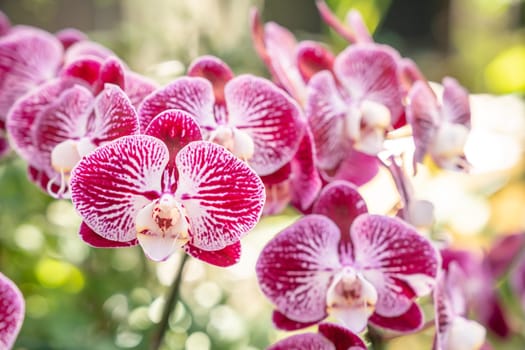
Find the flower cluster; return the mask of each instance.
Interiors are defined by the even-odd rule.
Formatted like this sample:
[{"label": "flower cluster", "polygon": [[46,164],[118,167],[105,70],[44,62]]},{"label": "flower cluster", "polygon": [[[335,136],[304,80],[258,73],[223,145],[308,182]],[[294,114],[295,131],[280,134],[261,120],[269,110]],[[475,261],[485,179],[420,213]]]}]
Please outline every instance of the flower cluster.
[{"label": "flower cluster", "polygon": [[[254,47],[271,74],[272,81],[249,74],[237,75],[218,57],[202,56],[193,61],[185,74],[162,87],[131,70],[114,53],[71,28],[53,35],[33,27],[11,26],[3,16],[0,25],[0,143],[6,152],[6,135],[13,150],[27,162],[29,178],[52,197],[70,199],[82,220],[78,236],[91,247],[120,248],[139,245],[150,260],[164,261],[179,249],[209,264],[225,267],[237,263],[241,256],[240,239],[256,225],[262,215],[274,215],[291,206],[305,215],[271,239],[259,256],[255,270],[262,292],[274,304],[273,322],[277,328],[289,331],[318,325],[318,333],[300,333],[273,345],[270,349],[365,349],[364,335],[369,326],[397,334],[420,331],[426,324],[419,298],[431,295],[435,309],[435,350],[477,349],[485,342],[485,327],[468,319],[467,301],[490,298],[494,306],[491,313],[479,316],[482,324],[492,330],[491,320],[502,315],[493,292],[473,296],[473,288],[463,284],[465,274],[478,276],[478,284],[490,285],[497,274],[486,265],[448,249],[440,250],[419,228],[433,224],[432,204],[415,199],[406,168],[416,171],[419,163],[429,159],[439,168],[464,171],[470,167],[463,150],[470,130],[469,94],[453,77],[443,79],[444,96],[437,96],[416,65],[389,46],[374,42],[358,12],[350,11],[346,23],[341,23],[322,0],[316,1],[322,18],[350,44],[336,55],[321,43],[310,41],[297,42],[292,33],[274,22],[263,24],[256,10],[250,15]],[[389,171],[402,199],[393,215],[370,214],[358,187],[372,180],[382,166]],[[0,345],[10,347],[19,329],[23,313],[23,301],[15,286],[0,274],[0,322]],[[400,134],[409,134],[413,141],[413,155],[389,148],[389,142]],[[518,274],[512,284],[524,296],[525,282]],[[519,261],[519,271],[525,270],[525,262]]]}]

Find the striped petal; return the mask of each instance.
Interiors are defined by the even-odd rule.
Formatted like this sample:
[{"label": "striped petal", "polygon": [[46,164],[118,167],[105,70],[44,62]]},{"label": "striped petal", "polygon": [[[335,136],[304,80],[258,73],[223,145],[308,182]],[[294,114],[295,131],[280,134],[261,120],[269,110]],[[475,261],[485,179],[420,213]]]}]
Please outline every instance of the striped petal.
[{"label": "striped petal", "polygon": [[353,101],[362,101],[367,100],[379,103],[385,106],[389,109],[391,116],[391,124],[395,124],[403,112],[402,100],[400,84],[397,73],[397,64],[394,56],[390,50],[374,44],[360,44],[350,46],[338,55],[334,64],[334,70],[337,77],[344,87]]},{"label": "striped petal", "polygon": [[260,217],[264,203],[264,187],[259,177],[243,162],[237,158],[223,147],[206,141],[197,141],[189,144],[179,151],[176,157],[176,166],[179,173],[179,178],[175,195],[185,208],[190,227],[191,244],[198,248],[205,250],[219,250],[237,242],[241,236],[253,228],[258,221]]},{"label": "striped petal", "polygon": [[201,127],[212,129],[216,126],[214,115],[214,97],[213,88],[210,82],[204,78],[196,77],[183,77],[175,80],[163,88],[157,90],[144,99],[138,110],[140,120],[141,130],[145,130],[153,118],[163,111],[169,109],[180,109],[194,116]]},{"label": "striped petal", "polygon": [[73,61],[85,56],[92,56],[103,60],[111,56],[116,56],[113,52],[107,48],[95,42],[87,40],[83,40],[85,41],[80,41],[72,45],[66,50],[64,58],[64,64],[66,65]]},{"label": "striped petal", "polygon": [[338,325],[329,323],[323,323],[319,325],[319,333],[332,342],[335,346],[337,350],[363,350],[367,349],[366,345],[360,337],[347,329]]},{"label": "striped petal", "polygon": [[329,219],[318,215],[309,215],[300,219],[273,238],[262,251],[257,262],[256,271],[260,287],[263,292],[283,315],[290,319],[301,323],[318,322],[326,317],[326,296],[329,285],[336,271],[340,266],[338,255],[338,245],[340,238],[340,232],[336,225]]},{"label": "striped petal", "polygon": [[16,285],[4,275],[0,272],[0,349],[11,349],[14,344],[23,322],[25,310],[25,302],[22,294]]},{"label": "striped petal", "polygon": [[188,70],[188,76],[197,77],[201,77],[211,82],[213,89],[215,99],[215,103],[223,105],[225,104],[224,89],[226,83],[234,77],[233,73],[226,63],[225,63],[216,57],[212,56],[202,56],[195,60],[190,66]]},{"label": "striped petal", "polygon": [[344,122],[348,107],[341,97],[331,73],[326,70],[315,75],[310,81],[308,85],[308,95],[305,113],[314,138],[317,155],[318,166],[322,169],[328,170],[336,168],[340,162],[344,159],[348,146],[345,141]]},{"label": "striped petal", "polygon": [[468,91],[465,90],[454,78],[446,77],[443,81],[443,85],[444,89],[443,94],[443,117],[448,121],[454,124],[460,124],[469,128],[471,123],[471,116]]},{"label": "striped petal", "polygon": [[235,264],[240,260],[241,252],[241,244],[238,240],[237,242],[222,249],[213,251],[208,251],[200,249],[188,243],[183,247],[186,252],[193,257],[210,264],[221,267],[227,267],[231,266]]},{"label": "striped petal", "polygon": [[87,244],[95,248],[115,248],[136,246],[138,243],[137,239],[133,239],[129,241],[121,242],[107,239],[98,234],[94,231],[87,225],[83,222],[80,227],[79,232],[80,238]]},{"label": "striped petal", "polygon": [[23,27],[8,34],[0,38],[0,120],[4,120],[9,109],[15,102],[22,95],[43,82],[54,77],[61,62],[63,52],[61,43],[52,35],[42,30],[28,27]]},{"label": "striped petal", "polygon": [[249,163],[259,175],[267,175],[276,171],[292,159],[296,152],[304,133],[304,126],[300,109],[292,99],[270,82],[264,79],[249,75],[243,75],[233,79],[226,85],[225,92],[229,115],[228,124],[247,133],[254,142],[254,153]]},{"label": "striped petal", "polygon": [[43,111],[50,105],[55,102],[63,92],[73,86],[76,81],[75,79],[59,78],[44,84],[30,93],[19,99],[10,110],[6,122],[6,128],[11,139],[13,147],[20,156],[29,163],[42,167],[43,163],[39,157],[35,157],[36,145],[33,138],[35,123]]},{"label": "striped petal", "polygon": [[378,299],[375,312],[381,316],[390,317],[400,316],[412,307],[414,297],[429,294],[434,286],[440,261],[439,257],[435,249],[428,240],[421,235],[412,227],[398,219],[377,215],[362,214],[354,220],[350,233],[354,249],[354,257],[365,278],[374,285],[378,293]]},{"label": "striped petal", "polygon": [[281,340],[278,342],[267,348],[267,350],[336,350],[336,347],[327,339],[320,334],[312,333],[303,333],[301,334],[297,334]]},{"label": "striped petal", "polygon": [[297,66],[305,82],[308,82],[312,76],[321,71],[325,70],[332,71],[333,64],[335,58],[332,52],[320,44],[312,41],[302,41],[297,48]]},{"label": "striped petal", "polygon": [[121,138],[97,149],[82,159],[73,170],[70,183],[71,193],[71,198],[76,209],[90,228],[106,239],[121,242],[128,242],[136,238],[135,220],[138,211],[160,195],[161,176],[169,159],[169,152],[163,142],[153,137],[145,135],[134,135]]},{"label": "striped petal", "polygon": [[374,326],[377,327],[400,333],[411,333],[415,332],[423,327],[424,323],[424,316],[422,310],[417,303],[413,302],[412,303],[406,312],[398,316],[390,317],[386,317],[381,315],[377,313],[372,314],[368,321]]},{"label": "striped petal", "polygon": [[308,322],[301,322],[293,320],[289,318],[279,311],[275,309],[272,314],[272,322],[275,327],[280,330],[293,331],[301,329],[312,326],[318,323],[320,321],[316,320]]}]

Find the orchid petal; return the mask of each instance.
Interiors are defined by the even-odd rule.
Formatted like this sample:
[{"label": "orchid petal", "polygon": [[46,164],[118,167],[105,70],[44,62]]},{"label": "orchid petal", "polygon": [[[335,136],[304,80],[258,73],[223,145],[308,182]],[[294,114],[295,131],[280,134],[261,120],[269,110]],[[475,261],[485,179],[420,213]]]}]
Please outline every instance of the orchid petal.
[{"label": "orchid petal", "polygon": [[243,162],[237,158],[223,147],[206,141],[196,141],[187,145],[179,151],[176,157],[176,166],[179,172],[179,180],[175,195],[183,205],[186,211],[190,226],[191,244],[198,248],[205,250],[220,250],[238,241],[241,236],[253,228],[260,218],[264,202],[264,187],[259,177]]},{"label": "orchid petal", "polygon": [[297,48],[297,65],[302,77],[306,83],[310,80],[312,76],[321,71],[324,70],[332,71],[333,64],[335,59],[334,54],[320,44],[312,41],[302,41]]},{"label": "orchid petal", "polygon": [[137,239],[133,239],[128,241],[121,242],[107,239],[98,234],[94,231],[87,225],[83,222],[80,227],[79,232],[80,238],[87,244],[93,247],[98,248],[115,248],[136,246],[138,243]]},{"label": "orchid petal", "polygon": [[284,339],[270,346],[267,350],[336,350],[336,347],[327,339],[320,334],[312,333],[304,333],[300,334],[297,334]]},{"label": "orchid petal", "polygon": [[525,310],[525,258],[521,257],[523,258],[519,259],[515,267],[511,273],[510,278],[510,284],[518,299],[521,304],[522,310]]},{"label": "orchid petal", "polygon": [[372,37],[368,29],[360,12],[356,10],[352,9],[347,12],[346,18],[346,22],[350,28],[352,28],[354,34],[357,42],[366,43],[366,42],[370,43],[374,42]]},{"label": "orchid petal", "polygon": [[440,263],[438,254],[429,241],[418,233],[415,229],[397,218],[375,215],[362,214],[354,220],[350,233],[354,249],[355,261],[359,262],[360,268],[365,278],[376,287],[378,294],[378,300],[375,312],[381,316],[390,317],[399,316],[410,309],[413,296],[422,296],[428,294],[434,286],[438,268]]},{"label": "orchid petal", "polygon": [[350,182],[358,186],[368,183],[371,179],[375,177],[379,171],[379,161],[377,156],[370,155],[359,151],[351,147],[347,152],[346,156],[340,164],[332,177],[326,177],[328,181],[341,180]]},{"label": "orchid petal", "polygon": [[122,90],[125,85],[124,79],[125,79],[124,67],[120,61],[116,57],[112,56],[106,59],[103,63],[100,69],[98,80],[94,90],[96,96],[100,91],[104,89],[105,84],[110,83],[119,86]]},{"label": "orchid petal", "polygon": [[504,273],[510,269],[511,264],[515,262],[515,258],[521,250],[525,248],[525,233],[515,233],[498,237],[492,244],[492,246],[485,258],[486,263],[493,277],[500,278],[504,275]]},{"label": "orchid petal", "polygon": [[188,76],[205,78],[212,83],[215,99],[215,103],[220,104],[225,104],[224,89],[227,82],[232,79],[234,75],[228,65],[216,57],[212,56],[202,56],[195,60],[190,66],[188,70]]},{"label": "orchid petal", "polygon": [[344,159],[348,145],[345,144],[344,120],[348,107],[341,97],[337,88],[333,77],[331,73],[327,71],[323,71],[313,76],[308,85],[308,96],[305,111],[310,128],[312,132],[317,153],[318,166],[322,169],[333,169]]},{"label": "orchid petal", "polygon": [[77,81],[74,79],[59,78],[45,83],[38,88],[17,100],[17,101],[10,110],[6,122],[6,128],[12,142],[12,146],[23,159],[32,164],[42,167],[44,163],[39,157],[35,157],[36,145],[33,139],[35,124],[42,112],[58,99],[62,92],[71,87]]},{"label": "orchid petal", "polygon": [[193,257],[210,264],[221,267],[228,267],[233,265],[240,261],[241,253],[241,244],[239,240],[237,242],[227,246],[223,249],[212,251],[208,251],[200,249],[194,246],[189,243],[183,247],[186,252]]},{"label": "orchid petal", "polygon": [[355,33],[352,30],[352,29],[343,24],[337,17],[329,8],[324,0],[316,0],[316,5],[320,14],[322,20],[329,26],[333,29],[342,37],[350,43],[356,43],[358,40]]},{"label": "orchid petal", "polygon": [[175,80],[163,88],[157,90],[145,98],[138,110],[141,122],[141,130],[145,130],[153,118],[163,111],[169,109],[180,109],[194,116],[201,127],[211,129],[215,128],[216,124],[214,117],[214,99],[213,88],[210,82],[204,78],[196,77],[183,77]]},{"label": "orchid petal", "polygon": [[406,312],[400,315],[392,317],[388,317],[381,315],[377,312],[371,315],[369,319],[369,323],[377,327],[394,331],[400,333],[412,333],[422,328],[424,324],[424,318],[423,313],[421,309],[417,303],[412,302]]},{"label": "orchid petal", "polygon": [[88,40],[88,38],[86,34],[81,31],[74,28],[65,28],[55,33],[55,37],[61,42],[64,49],[67,49],[74,44],[81,41]]},{"label": "orchid petal", "polygon": [[438,108],[436,97],[427,85],[421,81],[416,81],[410,91],[408,97],[409,103],[407,107],[407,120],[412,127],[415,146],[414,162],[421,162],[423,159],[434,136],[436,129],[439,124],[439,106]]},{"label": "orchid petal", "polygon": [[317,324],[318,320],[307,322],[301,322],[293,320],[289,318],[278,310],[274,310],[272,314],[272,322],[275,327],[280,330],[291,331],[302,329]]},{"label": "orchid petal", "polygon": [[11,349],[21,328],[24,319],[25,305],[23,295],[14,283],[0,272],[0,348],[5,349]]},{"label": "orchid petal", "polygon": [[11,23],[9,19],[6,14],[1,11],[0,12],[0,36],[3,36],[7,34],[11,28]]},{"label": "orchid petal", "polygon": [[338,325],[329,323],[323,323],[319,325],[319,333],[331,341],[335,346],[337,350],[358,350],[360,349],[365,350],[366,346],[362,339],[357,335],[353,333],[347,329]]},{"label": "orchid petal", "polygon": [[289,319],[302,323],[317,322],[326,317],[326,295],[331,281],[336,271],[340,266],[337,250],[340,237],[340,232],[336,225],[329,219],[319,215],[310,215],[300,219],[280,233],[268,243],[261,253],[257,262],[256,271],[261,290],[275,305],[277,309]]},{"label": "orchid petal", "polygon": [[66,65],[73,61],[85,56],[92,56],[103,60],[111,56],[117,56],[112,51],[98,43],[89,40],[85,40],[72,44],[66,51],[64,57],[64,64]]},{"label": "orchid petal", "polygon": [[126,71],[125,74],[125,86],[124,90],[127,95],[131,101],[134,107],[137,108],[147,96],[158,88],[157,83],[152,80],[134,72]]},{"label": "orchid petal", "polygon": [[131,102],[125,93],[119,86],[111,84],[106,84],[104,88],[96,98],[94,106],[94,114],[87,122],[87,135],[95,145],[99,145],[121,137],[138,133],[139,129],[139,122],[137,114]]},{"label": "orchid petal", "polygon": [[9,109],[15,102],[18,98],[36,86],[47,80],[52,78],[56,73],[61,61],[63,51],[60,42],[53,36],[45,31],[34,28],[25,27],[22,29],[14,31],[0,38],[0,120],[4,120]]},{"label": "orchid petal", "polygon": [[323,188],[316,202],[313,204],[312,213],[323,215],[332,220],[338,227],[342,235],[342,241],[350,244],[348,233],[355,218],[364,213],[368,212],[367,206],[364,200],[358,191],[357,187],[350,183],[345,181],[336,181]]},{"label": "orchid petal", "polygon": [[163,142],[153,137],[145,135],[134,135],[123,137],[97,149],[83,158],[73,170],[70,183],[73,204],[88,226],[104,238],[121,242],[127,242],[136,238],[135,220],[138,211],[160,195],[161,177],[169,159],[169,152]]},{"label": "orchid petal", "polygon": [[83,80],[87,82],[92,88],[95,84],[99,78],[102,62],[99,58],[90,56],[86,56],[75,60],[71,62],[61,70],[60,75],[62,77],[69,77],[78,78]]},{"label": "orchid petal", "polygon": [[290,161],[297,151],[304,132],[304,126],[300,109],[295,102],[270,82],[264,79],[249,75],[243,75],[233,79],[225,86],[225,94],[228,106],[229,117],[228,124],[247,133],[251,138],[255,145],[253,157],[249,159],[249,163],[259,175],[267,175],[274,172]]},{"label": "orchid petal", "polygon": [[4,157],[10,150],[9,143],[5,134],[3,130],[0,129],[0,159]]},{"label": "orchid petal", "polygon": [[394,56],[391,51],[377,45],[369,44],[351,45],[338,55],[334,64],[334,70],[337,77],[344,87],[353,101],[360,101],[367,100],[379,103],[385,106],[389,109],[391,116],[391,124],[395,124],[403,112],[400,84],[397,73],[397,64]]},{"label": "orchid petal", "polygon": [[455,124],[460,124],[470,129],[471,119],[471,115],[469,101],[469,94],[454,78],[446,77],[443,81],[443,85],[444,89],[443,94],[443,117],[448,121]]},{"label": "orchid petal", "polygon": [[157,232],[153,232],[149,230],[144,230],[137,233],[137,239],[146,256],[150,259],[157,262],[164,261],[170,257],[178,248],[177,242],[177,238],[169,235],[159,234]]},{"label": "orchid petal", "polygon": [[313,141],[313,137],[307,128],[304,135],[297,152],[291,163],[291,173],[290,184],[291,188],[292,204],[300,210],[305,211],[310,207],[317,196],[322,186],[322,182],[316,166],[315,155],[315,151]]}]

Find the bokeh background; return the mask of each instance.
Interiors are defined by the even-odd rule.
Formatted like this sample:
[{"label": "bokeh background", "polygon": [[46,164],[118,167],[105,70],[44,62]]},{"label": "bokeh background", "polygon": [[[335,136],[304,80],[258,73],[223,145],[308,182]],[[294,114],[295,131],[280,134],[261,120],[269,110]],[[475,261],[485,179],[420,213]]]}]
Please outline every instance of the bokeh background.
[{"label": "bokeh background", "polygon": [[[429,79],[438,82],[446,75],[454,76],[473,93],[473,135],[466,153],[475,166],[470,175],[442,172],[430,167],[420,172],[414,182],[418,196],[434,201],[437,221],[434,229],[458,246],[483,253],[497,236],[525,230],[525,166],[523,160],[525,140],[525,1],[519,0],[326,0],[341,19],[351,7],[360,9],[377,42],[388,43],[415,60]],[[0,270],[18,284],[26,299],[26,318],[15,349],[145,349],[160,317],[165,295],[173,278],[180,256],[160,264],[147,261],[139,247],[113,250],[95,250],[82,243],[76,234],[81,221],[68,202],[51,200],[27,180],[24,164],[13,154],[0,162]],[[225,60],[237,74],[248,72],[264,76],[269,75],[251,46],[248,18],[250,6],[259,6],[265,21],[274,21],[292,30],[298,38],[324,41],[338,52],[347,44],[321,22],[313,0],[0,0],[0,7],[15,24],[28,24],[54,32],[66,27],[74,27],[87,33],[90,38],[111,48],[134,70],[165,83],[182,74],[190,61],[201,54],[214,54]],[[182,295],[171,318],[164,348],[197,350],[218,349],[248,350],[263,349],[285,334],[274,330],[271,325],[271,307],[260,293],[254,274],[254,265],[259,251],[274,234],[297,218],[297,213],[289,210],[282,215],[266,218],[243,241],[243,256],[239,265],[226,269],[215,268],[190,260],[184,272]],[[498,286],[504,299],[513,326],[520,334],[505,342],[491,338],[495,349],[525,349],[525,314],[504,280]],[[362,190],[372,211],[385,212],[397,199],[394,187],[386,174],[380,174],[374,182]],[[419,335],[399,338],[389,344],[388,349],[430,349],[432,334],[431,329]]]}]

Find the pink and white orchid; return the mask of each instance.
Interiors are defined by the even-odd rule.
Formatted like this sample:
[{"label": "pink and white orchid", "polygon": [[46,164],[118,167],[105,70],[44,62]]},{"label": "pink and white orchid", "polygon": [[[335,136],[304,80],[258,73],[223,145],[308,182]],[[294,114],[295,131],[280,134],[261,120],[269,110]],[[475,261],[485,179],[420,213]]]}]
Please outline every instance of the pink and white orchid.
[{"label": "pink and white orchid", "polygon": [[415,146],[414,162],[421,162],[428,153],[437,165],[442,168],[452,170],[467,170],[469,166],[464,154],[464,149],[470,129],[470,109],[468,92],[454,79],[448,77],[443,80],[444,89],[441,103],[425,81],[419,80],[414,83],[408,95],[407,120],[412,127]]},{"label": "pink and white orchid", "polygon": [[24,319],[25,309],[25,302],[22,294],[16,285],[4,275],[0,272],[0,349],[11,349],[21,328]]},{"label": "pink and white orchid", "polygon": [[365,344],[361,338],[347,329],[334,324],[326,323],[321,323],[318,328],[318,333],[307,333],[297,334],[284,339],[270,346],[267,350],[366,350],[367,348]]},{"label": "pink and white orchid", "polygon": [[[111,247],[134,245],[138,241],[147,256],[153,260],[160,261],[167,259],[180,246],[193,256],[217,265],[229,265],[239,260],[239,239],[256,224],[260,217],[264,201],[264,190],[261,180],[247,165],[221,146],[205,141],[198,141],[201,137],[199,128],[192,116],[180,110],[168,110],[157,116],[151,123],[144,135],[126,136],[99,148],[82,159],[72,172],[71,189],[73,204],[84,220],[81,232],[82,238],[92,245]],[[222,261],[224,254],[228,261]]]},{"label": "pink and white orchid", "polygon": [[277,327],[292,330],[320,322],[329,315],[336,316],[350,331],[359,332],[364,330],[368,322],[376,326],[400,332],[414,331],[420,328],[423,322],[423,313],[415,301],[417,297],[429,294],[434,284],[439,264],[439,256],[429,241],[399,219],[368,214],[366,205],[354,186],[345,182],[335,182],[325,187],[313,207],[313,214],[303,217],[272,239],[262,251],[256,267],[260,288],[276,307],[273,320]]},{"label": "pink and white orchid", "polygon": [[246,160],[260,176],[273,173],[292,159],[296,152],[304,132],[304,122],[298,105],[280,89],[267,80],[250,75],[234,76],[229,67],[217,58],[209,56],[198,58],[189,68],[188,77],[179,78],[148,96],[140,106],[139,113],[142,128],[146,127],[153,118],[163,111],[169,109],[180,109],[193,115],[203,131],[204,139],[221,144],[241,159]]}]

